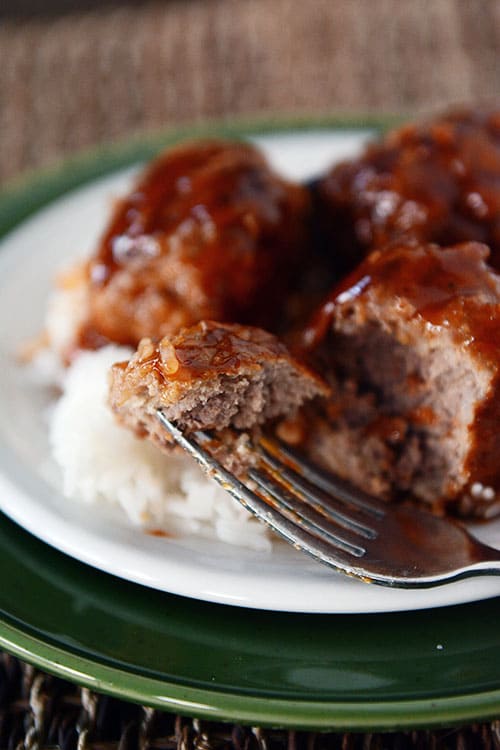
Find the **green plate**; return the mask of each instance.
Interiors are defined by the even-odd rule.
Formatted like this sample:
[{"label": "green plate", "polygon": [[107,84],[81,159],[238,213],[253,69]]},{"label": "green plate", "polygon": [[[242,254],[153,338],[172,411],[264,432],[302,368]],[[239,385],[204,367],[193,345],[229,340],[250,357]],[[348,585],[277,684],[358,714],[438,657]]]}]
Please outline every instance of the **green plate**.
[{"label": "green plate", "polygon": [[[361,615],[308,615],[265,612],[198,602],[144,588],[104,574],[57,552],[0,515],[0,646],[23,659],[77,683],[133,701],[190,715],[281,727],[364,730],[456,724],[500,715],[500,599],[441,609],[404,613]],[[159,146],[198,131],[154,138],[80,158],[50,172],[33,177],[0,196],[0,229],[3,234],[35,210],[79,184],[153,154]],[[280,129],[387,124],[359,121],[355,122],[318,122],[286,123]],[[226,135],[271,130],[269,126],[209,130]]]},{"label": "green plate", "polygon": [[229,719],[253,724],[296,727],[365,729],[428,726],[492,717],[500,712],[500,599],[457,607],[408,613],[368,615],[292,615],[209,604],[170,595],[128,583],[72,560],[34,538],[0,515],[0,644],[7,650],[45,670],[103,692],[193,716]]}]

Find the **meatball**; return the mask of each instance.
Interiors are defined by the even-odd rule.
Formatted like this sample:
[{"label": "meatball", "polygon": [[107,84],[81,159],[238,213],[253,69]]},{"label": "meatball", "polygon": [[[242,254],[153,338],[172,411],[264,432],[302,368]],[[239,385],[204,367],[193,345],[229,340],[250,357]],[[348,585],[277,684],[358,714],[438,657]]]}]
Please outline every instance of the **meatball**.
[{"label": "meatball", "polygon": [[283,180],[273,172],[258,149],[251,144],[213,140],[182,145],[159,156],[138,179],[132,190],[117,206],[97,250],[87,266],[88,290],[88,315],[80,334],[80,346],[97,347],[109,341],[136,346],[142,337],[162,337],[205,318],[255,324],[277,331],[286,313],[286,293],[305,254],[306,217],[309,211],[309,199],[306,189]]},{"label": "meatball", "polygon": [[155,344],[149,339],[143,339],[130,361],[114,364],[110,379],[110,404],[118,421],[142,436],[147,436],[162,448],[170,449],[169,437],[159,424],[155,413],[160,408],[167,418],[173,420],[183,430],[213,429],[219,432],[230,426],[247,430],[282,415],[293,415],[303,402],[328,393],[328,387],[320,378],[292,358],[283,344],[272,333],[253,327],[203,321]]},{"label": "meatball", "polygon": [[500,111],[455,112],[427,124],[411,124],[391,132],[381,141],[369,145],[360,158],[342,163],[333,168],[313,189],[327,237],[325,248],[340,273],[350,270],[369,250],[408,240],[446,245],[471,240],[484,242],[491,247],[490,262],[496,269],[500,269]]},{"label": "meatball", "polygon": [[371,253],[356,270],[333,291],[304,335],[304,344],[309,356],[333,387],[335,396],[309,420],[308,450],[316,460],[373,493],[390,498],[411,496],[435,506],[443,503],[463,513],[486,515],[499,512],[500,488],[500,434],[497,427],[500,416],[500,277],[487,266],[488,247],[473,242],[442,248],[435,245],[395,246]]}]

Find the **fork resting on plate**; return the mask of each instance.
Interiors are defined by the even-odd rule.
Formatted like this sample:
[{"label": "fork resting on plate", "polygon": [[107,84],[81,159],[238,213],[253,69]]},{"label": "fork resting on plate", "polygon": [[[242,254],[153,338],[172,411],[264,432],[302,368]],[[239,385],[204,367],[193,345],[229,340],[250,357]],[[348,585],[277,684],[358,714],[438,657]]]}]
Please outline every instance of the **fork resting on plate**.
[{"label": "fork resting on plate", "polygon": [[226,470],[210,451],[214,437],[201,431],[185,435],[158,410],[158,419],[170,436],[195,459],[206,473],[220,484],[241,504],[295,547],[344,574],[382,585],[405,588],[425,588],[476,575],[500,574],[500,551],[487,546],[478,541],[456,522],[435,516],[410,504],[387,504],[363,492],[336,476],[323,472],[275,438],[263,437],[249,449],[252,453],[252,465],[243,481]]}]

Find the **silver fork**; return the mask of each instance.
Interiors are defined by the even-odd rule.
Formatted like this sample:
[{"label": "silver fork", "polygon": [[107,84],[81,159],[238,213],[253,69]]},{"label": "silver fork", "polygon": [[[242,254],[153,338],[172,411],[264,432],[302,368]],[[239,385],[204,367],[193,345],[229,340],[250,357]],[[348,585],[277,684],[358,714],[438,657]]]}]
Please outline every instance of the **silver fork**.
[{"label": "silver fork", "polygon": [[370,496],[337,477],[326,473],[299,457],[279,440],[265,436],[252,447],[252,466],[243,482],[228,471],[215,459],[210,450],[214,443],[214,437],[201,431],[185,435],[158,410],[158,419],[170,436],[196,460],[207,474],[214,479],[246,508],[296,548],[343,573],[372,583],[403,588],[425,588],[476,575],[500,574],[500,551],[480,543],[456,522],[433,515],[410,504],[389,505]]}]

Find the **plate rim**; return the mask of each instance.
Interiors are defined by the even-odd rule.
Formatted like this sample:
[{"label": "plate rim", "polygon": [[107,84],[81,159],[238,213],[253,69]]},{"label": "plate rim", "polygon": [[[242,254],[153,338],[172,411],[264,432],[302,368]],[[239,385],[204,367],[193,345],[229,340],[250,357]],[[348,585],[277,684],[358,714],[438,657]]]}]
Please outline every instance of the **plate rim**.
[{"label": "plate rim", "polygon": [[[295,132],[312,130],[325,131],[331,130],[370,129],[382,131],[404,122],[408,118],[397,113],[373,114],[354,113],[350,114],[302,115],[275,115],[234,118],[230,120],[208,119],[195,124],[145,131],[136,135],[102,143],[96,146],[79,149],[71,154],[54,159],[46,165],[27,170],[0,185],[0,239],[2,239],[20,223],[48,204],[70,191],[81,187],[93,180],[152,157],[162,149],[184,140],[206,137],[237,138],[270,135],[274,133]],[[28,201],[26,194],[28,190],[30,194]]]},{"label": "plate rim", "polygon": [[0,647],[17,657],[61,678],[99,692],[166,711],[204,718],[302,730],[390,731],[455,725],[466,722],[492,719],[497,716],[500,704],[500,689],[447,697],[433,697],[424,699],[373,701],[324,701],[258,697],[232,691],[208,690],[137,674],[105,664],[44,641],[22,629],[0,620]]},{"label": "plate rim", "polygon": [[[500,688],[454,696],[398,701],[392,700],[364,702],[348,701],[334,702],[258,697],[218,690],[207,690],[157,679],[117,668],[48,642],[29,632],[29,627],[11,623],[6,612],[0,612],[0,647],[37,667],[75,683],[112,695],[166,710],[246,723],[308,729],[394,729],[438,726],[494,717],[500,709]],[[117,144],[82,150],[76,155],[43,168],[34,170],[6,183],[0,192],[0,238],[4,237],[24,220],[57,198],[102,176],[146,158],[160,149],[185,138],[203,136],[239,137],[245,135],[261,135],[304,130],[355,129],[368,128],[383,129],[402,121],[398,115],[319,116],[281,117],[237,120],[232,122],[214,121],[184,128],[169,129],[125,139]]]}]

